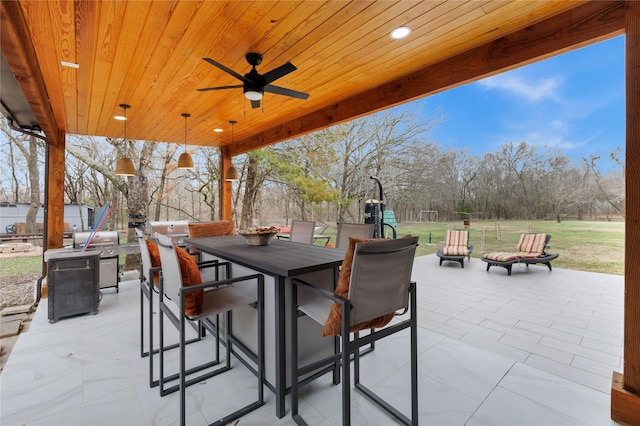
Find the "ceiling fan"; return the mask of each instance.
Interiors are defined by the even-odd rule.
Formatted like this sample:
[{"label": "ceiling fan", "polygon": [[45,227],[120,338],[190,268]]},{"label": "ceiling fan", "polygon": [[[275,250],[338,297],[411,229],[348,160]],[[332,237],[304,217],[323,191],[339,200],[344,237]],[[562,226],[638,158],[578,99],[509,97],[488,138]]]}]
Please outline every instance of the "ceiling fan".
[{"label": "ceiling fan", "polygon": [[265,92],[288,96],[305,100],[310,96],[308,94],[270,84],[274,81],[298,69],[289,62],[268,72],[261,74],[256,70],[256,66],[261,64],[263,57],[260,53],[247,53],[245,57],[247,61],[253,68],[243,76],[227,67],[209,58],[202,58],[207,62],[215,66],[240,80],[244,84],[204,88],[196,89],[199,91],[206,91],[239,88],[243,88],[244,96],[251,101],[252,108],[259,108],[261,100]]}]

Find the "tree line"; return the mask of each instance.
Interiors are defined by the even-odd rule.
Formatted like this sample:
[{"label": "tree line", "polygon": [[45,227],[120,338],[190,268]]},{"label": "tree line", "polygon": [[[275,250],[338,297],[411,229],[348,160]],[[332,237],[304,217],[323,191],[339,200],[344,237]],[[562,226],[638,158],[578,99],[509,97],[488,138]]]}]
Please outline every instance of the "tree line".
[{"label": "tree line", "polygon": [[[378,197],[377,187],[369,176],[377,176],[383,183],[387,209],[393,209],[399,222],[424,220],[423,211],[438,212],[439,221],[449,221],[472,218],[491,219],[588,219],[600,214],[609,217],[624,215],[624,166],[620,149],[610,155],[618,169],[604,173],[600,170],[601,157],[592,153],[576,164],[560,152],[531,145],[525,141],[505,144],[498,151],[476,156],[463,149],[444,148],[430,138],[430,132],[442,118],[421,119],[409,112],[394,109],[361,118],[236,157],[233,161],[242,178],[234,186],[232,201],[234,216],[240,229],[260,225],[286,225],[292,219],[313,219],[330,225],[342,221],[362,222],[364,202]],[[196,167],[192,170],[177,169],[178,144],[67,135],[65,202],[98,206],[110,203],[116,207],[109,218],[109,229],[126,229],[129,215],[145,215],[148,220],[175,220],[206,221],[219,219],[219,149],[210,147],[198,147],[191,150]],[[36,209],[43,199],[44,142],[39,138],[14,132],[3,119],[0,128],[3,134],[0,149],[5,160],[0,175],[0,202],[29,203]],[[126,151],[136,166],[136,177],[126,178],[115,175],[115,163]]]}]

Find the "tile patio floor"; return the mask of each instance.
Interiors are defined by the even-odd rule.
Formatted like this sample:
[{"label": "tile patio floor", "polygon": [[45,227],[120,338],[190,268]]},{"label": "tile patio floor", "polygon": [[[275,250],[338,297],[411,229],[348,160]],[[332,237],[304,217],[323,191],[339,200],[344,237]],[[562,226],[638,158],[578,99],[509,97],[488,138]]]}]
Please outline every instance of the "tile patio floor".
[{"label": "tile patio floor", "polygon": [[[473,258],[462,270],[457,262],[440,265],[435,254],[416,258],[413,277],[418,282],[420,425],[610,425],[610,391],[612,370],[622,371],[623,277],[558,269],[549,272],[545,266],[515,267],[510,278],[504,269],[494,267],[487,273],[485,263]],[[148,360],[139,357],[139,293],[137,280],[120,283],[120,293],[105,289],[98,315],[83,315],[48,324],[46,299],[41,302],[28,332],[22,333],[0,378],[0,422],[3,426],[24,425],[68,426],[109,425],[175,425],[178,418],[178,398],[175,394],[160,398],[157,389],[148,388]],[[408,413],[408,337],[403,335],[380,342],[373,353],[363,358],[364,380]],[[200,425],[213,421],[255,385],[242,365],[218,378],[188,389],[188,425]],[[339,389],[326,377],[305,388],[300,410],[311,425],[340,424]],[[394,421],[352,391],[352,417],[356,425],[391,425]],[[238,425],[293,424],[288,414],[282,420],[275,417],[275,396],[266,390],[266,405],[239,420]],[[206,338],[191,350],[205,352],[211,349]]]}]

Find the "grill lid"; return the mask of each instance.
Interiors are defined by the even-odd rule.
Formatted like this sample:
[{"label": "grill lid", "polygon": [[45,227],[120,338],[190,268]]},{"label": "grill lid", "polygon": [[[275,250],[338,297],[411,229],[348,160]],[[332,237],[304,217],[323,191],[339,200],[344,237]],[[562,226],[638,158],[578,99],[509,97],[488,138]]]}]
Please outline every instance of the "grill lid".
[{"label": "grill lid", "polygon": [[[97,231],[92,239],[91,244],[87,247],[94,248],[108,246],[114,246],[119,244],[119,233],[116,231]],[[73,234],[73,247],[77,249],[81,248],[86,242],[91,234],[90,232],[80,232]]]}]

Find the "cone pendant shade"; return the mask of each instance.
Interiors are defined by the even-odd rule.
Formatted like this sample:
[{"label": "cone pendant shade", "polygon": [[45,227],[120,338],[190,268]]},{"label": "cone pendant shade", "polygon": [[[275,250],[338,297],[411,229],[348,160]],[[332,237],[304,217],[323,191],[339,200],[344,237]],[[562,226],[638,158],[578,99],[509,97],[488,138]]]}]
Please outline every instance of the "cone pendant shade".
[{"label": "cone pendant shade", "polygon": [[123,109],[123,116],[114,118],[124,121],[124,134],[125,152],[125,156],[117,161],[116,165],[115,174],[121,176],[136,176],[135,168],[133,162],[131,158],[127,157],[126,148],[127,143],[126,132],[126,110],[130,108],[130,105],[126,104],[122,104],[118,105]]},{"label": "cone pendant shade", "polygon": [[228,181],[238,181],[240,177],[238,172],[236,168],[232,165],[226,171],[225,176],[225,180]]},{"label": "cone pendant shade", "polygon": [[178,169],[193,169],[194,167],[193,159],[186,149],[187,139],[187,120],[191,115],[187,113],[180,114],[184,117],[184,152],[180,156],[178,162],[178,166],[177,164]]},{"label": "cone pendant shade", "polygon": [[186,151],[179,156],[178,165],[177,167],[180,169],[190,169],[194,168],[194,164],[191,155],[187,152]]},{"label": "cone pendant shade", "polygon": [[135,176],[135,168],[133,163],[131,159],[127,157],[125,157],[118,160],[116,166],[115,174],[122,176]]},{"label": "cone pendant shade", "polygon": [[[228,181],[237,181],[241,178],[236,168],[232,164],[226,169],[225,174],[225,180]],[[228,122],[231,124],[232,128],[232,145],[234,141],[234,125],[238,122],[234,120],[232,120]]]}]

